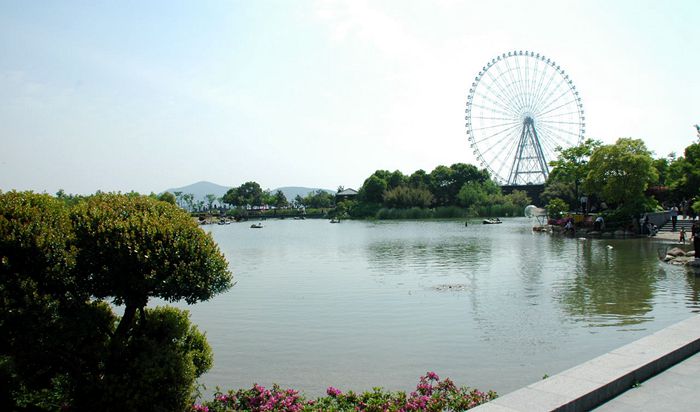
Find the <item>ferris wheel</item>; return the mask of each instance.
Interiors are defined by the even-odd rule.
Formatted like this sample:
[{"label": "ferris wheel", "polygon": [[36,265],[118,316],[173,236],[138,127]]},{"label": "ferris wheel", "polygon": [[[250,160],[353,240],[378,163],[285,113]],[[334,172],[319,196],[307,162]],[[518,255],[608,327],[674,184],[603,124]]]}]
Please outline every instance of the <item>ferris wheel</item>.
[{"label": "ferris wheel", "polygon": [[585,116],[580,96],[568,74],[550,58],[530,51],[511,51],[495,57],[484,66],[475,78],[469,91],[465,116],[468,139],[476,157],[498,183],[509,185],[538,184],[544,183],[549,173],[549,161],[556,159],[556,147],[570,147],[582,143],[585,130]]}]

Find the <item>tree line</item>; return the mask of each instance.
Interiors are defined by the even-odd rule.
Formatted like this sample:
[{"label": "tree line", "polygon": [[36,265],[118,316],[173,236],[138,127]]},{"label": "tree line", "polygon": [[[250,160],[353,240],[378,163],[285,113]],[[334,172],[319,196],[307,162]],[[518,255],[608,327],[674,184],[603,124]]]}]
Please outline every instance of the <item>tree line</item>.
[{"label": "tree line", "polygon": [[672,153],[665,157],[656,158],[641,139],[620,138],[613,144],[603,145],[600,141],[589,139],[577,146],[565,149],[557,148],[558,158],[550,163],[552,168],[541,197],[547,204],[551,215],[558,215],[564,211],[585,210],[605,213],[622,223],[647,212],[662,210],[666,207],[686,201],[696,211],[700,211],[700,145],[698,141],[686,147],[682,157]]}]

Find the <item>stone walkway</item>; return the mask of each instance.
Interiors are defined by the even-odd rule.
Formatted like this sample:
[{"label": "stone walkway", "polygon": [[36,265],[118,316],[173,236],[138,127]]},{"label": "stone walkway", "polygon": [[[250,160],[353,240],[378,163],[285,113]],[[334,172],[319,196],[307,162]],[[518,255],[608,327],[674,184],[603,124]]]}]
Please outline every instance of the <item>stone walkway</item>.
[{"label": "stone walkway", "polygon": [[476,412],[557,411],[585,411],[594,409],[611,411],[656,410],[671,411],[700,410],[700,355],[696,355],[700,350],[700,316],[694,316],[594,359],[472,409]]},{"label": "stone walkway", "polygon": [[691,357],[618,396],[595,409],[595,411],[618,411],[622,412],[643,411],[700,411],[700,354],[696,354]]}]

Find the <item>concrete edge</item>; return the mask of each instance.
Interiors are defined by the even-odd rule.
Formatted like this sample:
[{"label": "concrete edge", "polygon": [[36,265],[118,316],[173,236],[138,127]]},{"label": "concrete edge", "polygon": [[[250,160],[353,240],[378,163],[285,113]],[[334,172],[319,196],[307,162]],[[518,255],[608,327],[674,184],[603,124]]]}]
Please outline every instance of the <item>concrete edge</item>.
[{"label": "concrete edge", "polygon": [[574,411],[589,410],[598,406],[631,388],[634,384],[642,382],[699,352],[700,352],[700,314],[673,325],[584,363],[505,395],[473,409],[478,412],[491,411]]}]

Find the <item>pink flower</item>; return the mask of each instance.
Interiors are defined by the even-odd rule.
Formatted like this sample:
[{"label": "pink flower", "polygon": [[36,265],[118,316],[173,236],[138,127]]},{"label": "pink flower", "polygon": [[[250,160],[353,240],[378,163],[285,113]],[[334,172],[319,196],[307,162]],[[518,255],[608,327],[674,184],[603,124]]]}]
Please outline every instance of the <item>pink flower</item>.
[{"label": "pink flower", "polygon": [[329,387],[328,387],[326,392],[329,396],[334,397],[336,397],[342,394],[341,390],[338,389],[331,386]]},{"label": "pink flower", "polygon": [[439,379],[438,375],[434,372],[430,371],[429,373],[428,371],[426,375],[428,379],[438,381]]}]

